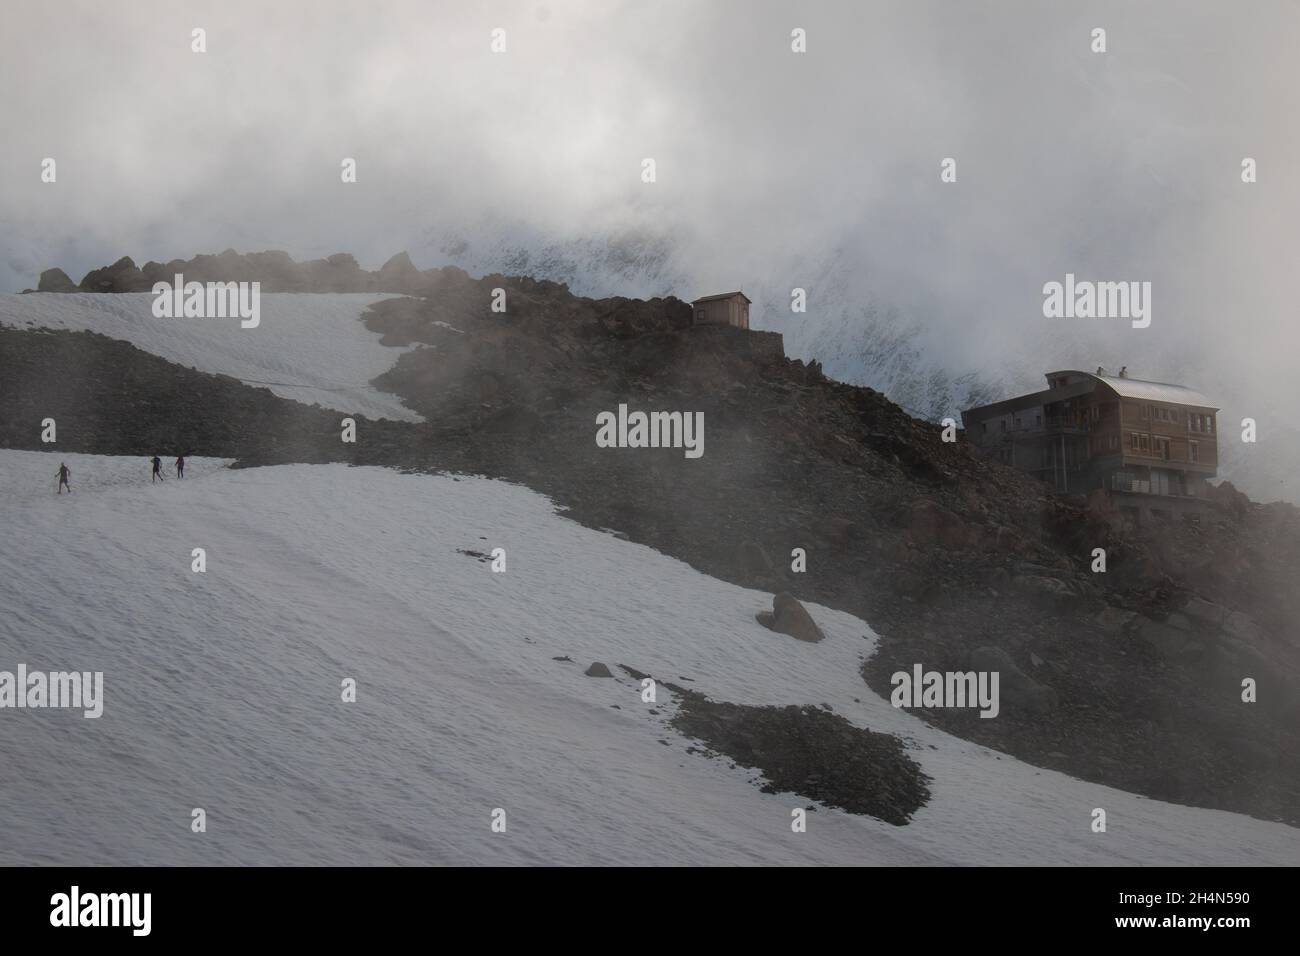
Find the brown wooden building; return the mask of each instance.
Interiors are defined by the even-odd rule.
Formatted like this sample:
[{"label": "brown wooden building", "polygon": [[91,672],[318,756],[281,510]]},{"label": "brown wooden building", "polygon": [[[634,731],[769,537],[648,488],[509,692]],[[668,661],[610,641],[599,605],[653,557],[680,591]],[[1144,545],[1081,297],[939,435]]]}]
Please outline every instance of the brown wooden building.
[{"label": "brown wooden building", "polygon": [[749,329],[749,308],[751,301],[741,291],[706,296],[693,301],[693,324],[716,323],[728,324],[743,329]]},{"label": "brown wooden building", "polygon": [[1202,394],[1182,386],[1128,378],[1125,370],[1114,376],[1099,368],[1095,373],[1071,370],[1047,373],[1048,389],[962,412],[967,438],[985,455],[1036,475],[1061,492],[1084,493],[1100,488],[1120,496],[1157,496],[1163,501],[1202,499],[1205,492],[1204,480],[1218,471],[1216,407]]}]

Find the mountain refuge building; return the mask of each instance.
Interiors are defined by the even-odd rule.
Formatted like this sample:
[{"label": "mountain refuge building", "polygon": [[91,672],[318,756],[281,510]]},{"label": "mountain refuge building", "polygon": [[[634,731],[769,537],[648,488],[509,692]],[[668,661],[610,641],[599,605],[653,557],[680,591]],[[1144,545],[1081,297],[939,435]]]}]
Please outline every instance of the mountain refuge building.
[{"label": "mountain refuge building", "polygon": [[745,330],[749,330],[749,308],[751,301],[740,291],[711,295],[692,301],[693,316],[692,325],[715,323],[731,325]]},{"label": "mountain refuge building", "polygon": [[1093,373],[1076,370],[1048,372],[1046,389],[961,412],[967,438],[981,454],[1035,475],[1062,493],[1086,493],[1102,488],[1114,497],[1129,497],[1144,509],[1178,510],[1177,504],[1194,505],[1205,497],[1205,481],[1218,471],[1216,405],[1201,393],[1185,386],[1130,378],[1125,367],[1113,376],[1102,367]]}]

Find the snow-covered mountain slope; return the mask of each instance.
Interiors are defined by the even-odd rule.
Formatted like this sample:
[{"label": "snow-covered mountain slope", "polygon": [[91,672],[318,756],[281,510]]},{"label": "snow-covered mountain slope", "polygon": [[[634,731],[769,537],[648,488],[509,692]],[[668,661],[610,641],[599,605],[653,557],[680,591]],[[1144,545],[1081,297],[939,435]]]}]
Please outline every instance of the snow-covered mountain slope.
[{"label": "snow-covered mountain slope", "polygon": [[[828,639],[811,645],[766,630],[753,619],[772,597],[719,582],[657,552],[569,522],[543,496],[503,482],[330,465],[234,470],[197,462],[190,478],[151,487],[141,460],[0,450],[0,520],[8,542],[0,554],[0,668],[104,671],[104,713],[98,720],[61,710],[1,710],[0,863],[359,864],[787,863],[904,864],[1294,863],[1300,859],[1300,831],[1236,815],[1159,803],[1037,769],[936,731],[869,692],[857,672],[876,641],[868,626],[849,615],[810,605]],[[827,703],[855,725],[901,735],[931,781],[932,800],[903,828],[824,807],[810,814],[807,833],[791,833],[790,809],[808,804],[795,794],[763,794],[747,772],[698,754],[667,723],[675,704],[663,686],[656,706],[641,702],[640,685],[614,665],[622,663],[726,701],[753,704]],[[54,496],[53,474],[62,459],[72,468],[75,495]],[[488,552],[506,548],[505,573],[461,551]],[[617,680],[582,675],[595,659],[610,664]],[[1089,831],[1095,807],[1108,811],[1108,833]],[[191,833],[192,809],[206,810],[207,833]],[[206,549],[207,573],[191,571],[192,549]],[[492,809],[506,809],[507,832],[491,832]],[[357,680],[356,703],[340,699],[344,678]]]},{"label": "snow-covered mountain slope", "polygon": [[226,374],[252,384],[264,385],[281,397],[373,418],[421,421],[394,396],[370,386],[371,380],[391,368],[404,350],[379,345],[380,336],[369,331],[358,318],[372,303],[392,296],[360,294],[263,294],[260,299],[260,324],[245,330],[235,318],[156,318],[152,313],[152,294],[69,294],[0,295],[0,324],[22,329],[37,328],[88,330],[125,341],[165,359],[206,372]]}]

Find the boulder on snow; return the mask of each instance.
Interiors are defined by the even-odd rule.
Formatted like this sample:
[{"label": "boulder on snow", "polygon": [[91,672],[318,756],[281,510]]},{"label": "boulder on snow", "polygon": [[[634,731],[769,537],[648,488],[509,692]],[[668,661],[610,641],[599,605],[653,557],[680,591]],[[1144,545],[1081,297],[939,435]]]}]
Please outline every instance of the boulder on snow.
[{"label": "boulder on snow", "polygon": [[613,675],[608,666],[601,662],[594,662],[584,672],[585,676],[601,678],[612,678]]},{"label": "boulder on snow", "polygon": [[820,642],[825,636],[807,611],[799,601],[787,592],[780,592],[774,598],[774,612],[760,612],[755,618],[763,625],[774,631],[788,635],[805,642]]}]

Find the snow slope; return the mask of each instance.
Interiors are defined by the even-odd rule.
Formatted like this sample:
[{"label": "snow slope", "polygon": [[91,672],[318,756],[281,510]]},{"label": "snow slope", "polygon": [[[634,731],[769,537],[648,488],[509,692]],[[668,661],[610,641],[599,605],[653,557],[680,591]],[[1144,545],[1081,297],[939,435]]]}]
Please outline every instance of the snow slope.
[{"label": "snow slope", "polygon": [[[166,864],[573,864],[1300,863],[1300,831],[1231,814],[1158,803],[1034,768],[936,731],[869,692],[857,667],[875,643],[867,626],[846,614],[810,605],[828,640],[813,646],[767,631],[753,619],[771,597],[716,581],[667,556],[569,522],[538,494],[507,483],[332,465],[233,470],[207,460],[188,479],[150,487],[141,460],[0,450],[0,524],[7,532],[0,559],[0,668],[103,670],[105,714],[95,721],[69,711],[0,710],[0,863]],[[662,688],[654,716],[631,678],[593,679],[581,673],[592,660],[623,663],[729,701],[757,704],[826,703],[856,724],[903,735],[932,782],[933,799],[905,828],[820,807],[802,835],[790,832],[790,809],[808,802],[791,794],[762,794],[744,771],[694,753],[667,724],[673,695]],[[502,575],[456,549],[488,552],[505,547],[509,569]],[[77,495],[54,497],[51,480],[60,459],[68,461]],[[1109,833],[1090,833],[1092,808],[1108,810]],[[195,547],[207,549],[207,574],[189,570]],[[189,830],[194,807],[207,811],[207,833]],[[508,832],[491,832],[490,813],[507,810]],[[357,702],[339,699],[345,677],[358,681]]]},{"label": "snow slope", "polygon": [[358,317],[373,303],[393,296],[373,294],[263,294],[260,298],[260,324],[245,330],[235,318],[155,318],[152,313],[153,294],[59,294],[0,295],[0,324],[20,328],[90,330],[125,341],[170,361],[205,372],[225,374],[253,384],[264,385],[280,397],[374,418],[420,421],[421,417],[401,404],[397,396],[372,388],[369,381],[390,369],[406,349],[380,346],[380,336],[367,330]]}]

